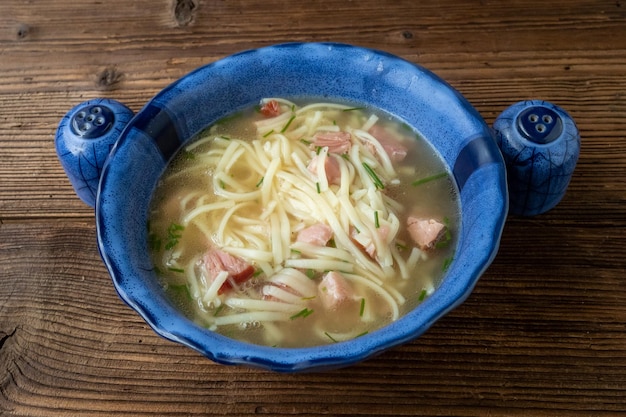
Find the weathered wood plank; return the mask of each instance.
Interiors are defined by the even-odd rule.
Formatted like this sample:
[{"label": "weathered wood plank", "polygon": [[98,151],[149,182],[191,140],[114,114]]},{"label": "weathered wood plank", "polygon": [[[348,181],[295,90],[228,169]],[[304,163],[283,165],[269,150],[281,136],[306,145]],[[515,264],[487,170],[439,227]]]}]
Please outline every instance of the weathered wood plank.
[{"label": "weathered wood plank", "polygon": [[[45,1],[0,1],[0,414],[9,416],[290,415],[599,416],[626,414],[626,181],[626,77],[626,7],[619,1],[480,1],[307,1],[294,5],[271,0]],[[97,251],[93,210],[77,199],[56,157],[53,140],[58,121],[73,105],[95,97],[115,98],[136,111],[167,85],[196,68],[241,50],[288,41],[338,41],[385,50],[431,69],[464,94],[490,125],[502,110],[518,100],[537,98],[560,104],[574,117],[583,138],[580,159],[565,198],[554,210],[532,219],[509,217],[498,255],[469,298],[420,338],[363,363],[338,371],[299,375],[286,375],[214,364],[192,350],[160,338],[119,299]]]}]

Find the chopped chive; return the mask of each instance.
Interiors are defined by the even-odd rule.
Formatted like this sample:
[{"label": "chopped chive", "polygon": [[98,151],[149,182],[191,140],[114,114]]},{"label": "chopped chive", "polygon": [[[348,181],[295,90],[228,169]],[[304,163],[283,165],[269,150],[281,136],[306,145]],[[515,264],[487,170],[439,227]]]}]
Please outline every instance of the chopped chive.
[{"label": "chopped chive", "polygon": [[264,180],[264,177],[261,177],[261,178],[256,185],[257,188],[260,187]]},{"label": "chopped chive", "polygon": [[396,242],[396,245],[397,249],[401,250],[405,250],[409,248],[406,245]]},{"label": "chopped chive", "polygon": [[422,289],[422,290],[418,298],[419,301],[423,301],[425,298],[427,294],[427,293],[426,289]]},{"label": "chopped chive", "polygon": [[322,147],[321,146],[317,146],[316,149],[316,154],[319,155],[322,149]]},{"label": "chopped chive", "polygon": [[183,150],[183,155],[186,160],[191,160],[195,158],[195,154],[192,152],[187,150]]},{"label": "chopped chive", "polygon": [[217,307],[213,314],[214,317],[218,316],[223,309],[224,309],[225,305],[226,304],[222,304],[218,307]]},{"label": "chopped chive", "polygon": [[299,140],[306,145],[311,145],[312,142],[307,140],[303,138]]},{"label": "chopped chive", "polygon": [[346,160],[349,161],[349,155],[347,153],[343,153],[342,155],[341,153],[341,157]]},{"label": "chopped chive", "polygon": [[316,296],[312,296],[310,297],[302,297],[301,300],[305,301],[312,300],[316,298]]},{"label": "chopped chive", "polygon": [[362,298],[360,303],[360,307],[359,316],[362,317],[363,317],[364,312],[365,308],[365,298]]},{"label": "chopped chive", "polygon": [[180,268],[168,267],[168,270],[174,272],[180,273],[184,273],[185,272],[184,269]]},{"label": "chopped chive", "polygon": [[148,236],[148,242],[149,248],[153,251],[160,251],[161,245],[161,240],[156,234],[152,233],[151,232]]},{"label": "chopped chive", "polygon": [[219,137],[225,140],[229,140],[230,142],[231,138],[230,137],[223,135],[219,136]]},{"label": "chopped chive", "polygon": [[351,107],[353,108],[348,108],[341,110],[344,112],[354,111],[357,110],[362,110],[366,108],[364,107]]},{"label": "chopped chive", "polygon": [[448,270],[453,261],[453,257],[449,257],[444,260],[442,267],[442,271],[445,272]]},{"label": "chopped chive", "polygon": [[295,118],[297,116],[293,115],[292,115],[280,132],[280,133],[284,133],[288,128]]},{"label": "chopped chive", "polygon": [[305,275],[310,279],[314,279],[315,277],[315,271],[312,269],[308,269],[305,271]]},{"label": "chopped chive", "polygon": [[303,252],[299,251],[301,250],[293,249],[294,248],[290,249],[291,253],[297,254],[301,254]]},{"label": "chopped chive", "polygon": [[374,211],[374,216],[375,228],[380,228],[379,217],[378,211]]},{"label": "chopped chive", "polygon": [[435,244],[436,249],[437,248],[442,248],[448,246],[452,239],[452,235],[449,226],[450,221],[448,217],[444,217],[443,220],[444,225],[446,226],[445,230],[444,235],[440,241]]},{"label": "chopped chive", "polygon": [[437,174],[426,177],[415,181],[411,183],[411,185],[416,186],[418,186],[438,179],[446,177],[448,175],[446,172],[442,172]]},{"label": "chopped chive", "polygon": [[327,332],[324,332],[324,333],[332,342],[337,343],[339,342],[334,338]]},{"label": "chopped chive", "polygon": [[263,272],[263,270],[259,268],[260,269],[255,270],[254,274],[253,272],[253,277],[257,277],[261,275]]},{"label": "chopped chive", "polygon": [[226,185],[224,181],[222,180],[220,180],[219,183],[220,188],[222,189],[226,189]]},{"label": "chopped chive", "polygon": [[359,338],[360,337],[368,334],[369,332],[367,331],[365,331],[355,336],[355,338]]},{"label": "chopped chive", "polygon": [[265,138],[267,137],[273,133],[274,133],[274,130],[273,129],[269,131],[262,136]]},{"label": "chopped chive", "polygon": [[330,239],[329,240],[327,246],[330,247],[335,248],[337,247],[336,244],[335,240],[332,238]]},{"label": "chopped chive", "polygon": [[184,226],[172,222],[168,228],[168,239],[165,247],[166,251],[171,249],[178,243],[178,239],[182,237],[181,231],[184,230]]},{"label": "chopped chive", "polygon": [[307,309],[309,308],[305,308],[299,312],[295,314],[290,317],[291,320],[301,317],[304,318],[308,316],[313,313],[313,310]]},{"label": "chopped chive", "polygon": [[169,285],[169,289],[175,292],[179,295],[182,293],[190,300],[194,299],[193,298],[191,294],[187,285],[183,284],[179,285]]},{"label": "chopped chive", "polygon": [[377,188],[382,189],[384,189],[384,185],[378,176],[372,168],[365,162],[361,163],[368,174],[371,178]]},{"label": "chopped chive", "polygon": [[332,124],[333,122],[333,126],[334,124],[336,127],[337,123],[336,120],[333,120]]},{"label": "chopped chive", "polygon": [[435,248],[438,249],[444,248],[448,246],[450,244],[451,238],[449,238],[447,232],[445,236],[446,238],[441,240],[436,243],[435,244]]},{"label": "chopped chive", "polygon": [[319,182],[316,182],[316,189],[318,194],[322,193],[321,192],[320,186]]}]

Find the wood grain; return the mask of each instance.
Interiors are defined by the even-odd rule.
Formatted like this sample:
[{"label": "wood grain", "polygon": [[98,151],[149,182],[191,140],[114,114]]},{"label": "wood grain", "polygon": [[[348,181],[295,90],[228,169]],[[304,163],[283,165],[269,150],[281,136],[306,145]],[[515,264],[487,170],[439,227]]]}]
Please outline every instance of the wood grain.
[{"label": "wood grain", "polygon": [[[3,0],[0,11],[0,416],[342,415],[361,416],[613,416],[626,414],[626,187],[626,5],[619,1],[411,1],[311,1],[294,4],[275,1],[176,0],[44,1]],[[333,372],[290,375],[215,364],[189,349],[158,337],[117,295],[97,251],[93,211],[76,197],[56,157],[53,140],[58,122],[73,105],[95,97],[115,98],[137,111],[163,87],[200,66],[245,49],[289,41],[338,41],[385,50],[432,69],[466,96],[490,125],[504,108],[522,99],[540,98],[559,104],[573,116],[582,135],[581,156],[566,196],[554,210],[534,218],[509,217],[497,257],[466,302],[439,321],[421,338],[357,365]]]}]

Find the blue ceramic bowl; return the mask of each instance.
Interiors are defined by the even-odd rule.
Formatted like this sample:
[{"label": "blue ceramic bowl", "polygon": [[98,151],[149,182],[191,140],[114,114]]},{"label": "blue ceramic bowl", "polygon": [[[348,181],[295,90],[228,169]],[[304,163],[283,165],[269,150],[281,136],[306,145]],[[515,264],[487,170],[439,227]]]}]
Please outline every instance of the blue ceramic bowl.
[{"label": "blue ceramic bowl", "polygon": [[[418,337],[436,321],[467,298],[481,275],[495,257],[508,208],[505,166],[490,129],[471,105],[457,92],[442,80],[424,68],[383,52],[341,44],[298,43],[280,45],[239,53],[200,68],[177,81],[156,95],[126,126],[109,156],[102,172],[96,203],[97,232],[99,248],[119,295],[161,336],[191,347],[216,362],[224,364],[242,364],[284,372],[327,369],[346,366]],[[353,340],[319,347],[291,349],[266,347],[243,343],[209,331],[188,319],[168,300],[157,279],[148,250],[146,227],[151,196],[156,184],[168,161],[180,146],[213,122],[268,96],[311,96],[342,99],[371,105],[389,112],[413,127],[431,143],[448,165],[456,180],[460,193],[462,215],[458,246],[452,263],[440,286],[426,301],[397,321],[379,330]]]}]

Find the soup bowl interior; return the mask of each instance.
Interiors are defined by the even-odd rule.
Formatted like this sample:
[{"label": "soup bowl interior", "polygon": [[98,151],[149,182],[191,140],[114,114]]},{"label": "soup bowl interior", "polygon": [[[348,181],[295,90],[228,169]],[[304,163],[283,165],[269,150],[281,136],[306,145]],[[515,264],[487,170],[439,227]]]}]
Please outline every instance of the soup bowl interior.
[{"label": "soup bowl interior", "polygon": [[[242,364],[285,372],[338,368],[363,360],[384,350],[415,338],[425,331],[437,320],[464,300],[496,254],[508,207],[504,162],[488,128],[481,117],[462,96],[437,76],[419,66],[383,52],[341,44],[304,43],[279,45],[239,53],[200,68],[167,87],[153,98],[126,126],[105,164],[100,183],[96,205],[96,217],[99,249],[120,297],[142,316],[158,334],[195,349],[214,361],[225,364]],[[309,348],[272,348],[237,341],[203,328],[184,316],[168,299],[156,275],[148,248],[147,235],[148,209],[153,191],[168,162],[180,147],[205,128],[221,118],[258,102],[262,97],[306,97],[362,103],[384,110],[412,127],[434,147],[454,176],[460,193],[461,217],[458,241],[454,259],[440,285],[432,295],[399,320],[379,330],[350,341]]]}]

